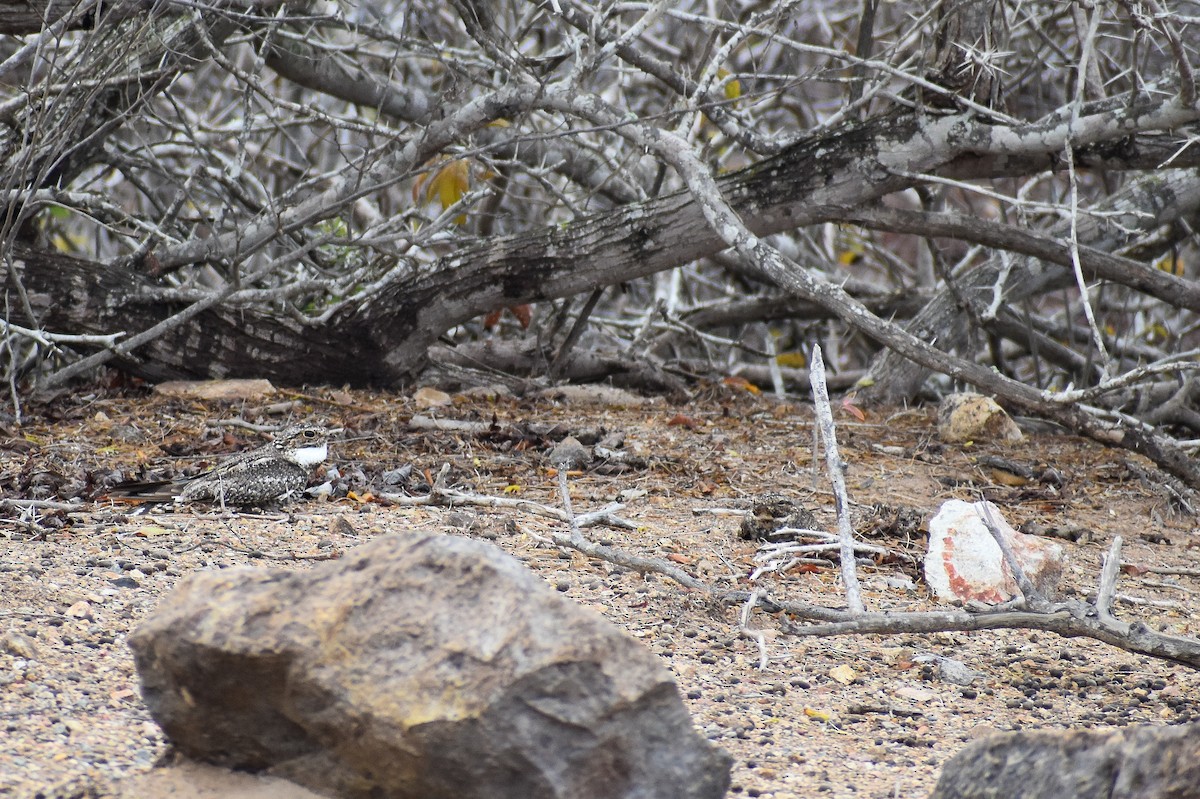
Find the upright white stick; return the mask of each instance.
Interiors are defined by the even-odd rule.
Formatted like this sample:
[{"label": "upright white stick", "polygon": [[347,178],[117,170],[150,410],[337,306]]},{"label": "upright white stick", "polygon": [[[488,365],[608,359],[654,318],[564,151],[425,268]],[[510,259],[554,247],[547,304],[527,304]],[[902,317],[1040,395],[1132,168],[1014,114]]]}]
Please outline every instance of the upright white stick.
[{"label": "upright white stick", "polygon": [[817,424],[824,446],[827,467],[835,499],[840,549],[841,572],[848,606],[851,613],[859,614],[865,612],[856,571],[854,548],[854,535],[849,516],[849,503],[843,472],[844,465],[837,446],[834,424],[826,382],[823,358],[820,346],[815,344],[810,365],[810,382],[812,387]]}]

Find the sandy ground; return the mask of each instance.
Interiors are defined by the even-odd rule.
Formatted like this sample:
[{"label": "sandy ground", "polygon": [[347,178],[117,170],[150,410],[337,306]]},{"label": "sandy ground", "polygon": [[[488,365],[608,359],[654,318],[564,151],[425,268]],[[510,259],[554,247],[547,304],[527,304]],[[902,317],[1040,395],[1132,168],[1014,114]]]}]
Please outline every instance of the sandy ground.
[{"label": "sandy ground", "polygon": [[[737,633],[737,609],[714,604],[658,575],[644,576],[558,548],[546,541],[558,523],[520,510],[390,506],[375,499],[383,491],[422,494],[421,482],[449,463],[448,484],[480,493],[559,505],[545,453],[566,430],[620,434],[638,461],[612,474],[590,469],[569,480],[577,512],[621,500],[636,529],[591,528],[589,537],[640,554],[666,558],[698,577],[727,588],[763,587],[778,598],[842,605],[835,565],[770,573],[751,584],[758,544],[738,538],[739,516],[728,513],[764,493],[782,493],[811,509],[828,530],[835,527],[823,465],[813,474],[811,409],[744,394],[724,394],[676,408],[660,401],[623,407],[575,400],[460,397],[444,408],[420,411],[410,397],[321,390],[253,406],[98,394],[65,398],[0,431],[0,497],[87,499],[76,511],[0,512],[0,797],[106,795],[117,780],[150,770],[167,746],[142,703],[125,637],[185,573],[246,563],[274,569],[307,569],[375,536],[415,528],[486,539],[519,558],[558,590],[605,615],[665,659],[700,732],[735,756],[732,797],[922,797],[928,794],[943,763],[971,740],[995,730],[1121,727],[1132,723],[1171,724],[1200,719],[1200,675],[1189,669],[1129,654],[1095,642],[1026,631],[820,638],[788,636],[778,618],[757,611],[749,622],[766,635],[767,667],[760,670],[758,645]],[[1127,540],[1119,614],[1177,634],[1199,635],[1200,552],[1193,520],[1172,510],[1160,484],[1141,482],[1128,464],[1147,468],[1145,461],[1068,436],[1040,434],[1017,446],[950,447],[937,443],[930,412],[911,411],[839,417],[839,434],[857,520],[863,528],[877,502],[927,520],[945,500],[990,497],[1014,526],[1030,521],[1084,531],[1079,542],[1062,542],[1071,559],[1064,587],[1083,596],[1094,589],[1099,559],[1116,533]],[[292,504],[286,514],[235,514],[207,509],[135,514],[130,507],[94,499],[115,479],[191,468],[263,439],[237,427],[206,428],[206,423],[239,419],[273,424],[286,419],[318,419],[343,428],[329,464],[337,469],[333,499]],[[903,560],[922,553],[922,531],[891,528],[868,539],[897,553],[861,571],[869,608],[933,608],[917,569]],[[1064,485],[1004,486],[975,460],[982,454],[997,454],[1059,471]],[[954,657],[979,673],[968,687],[944,682],[922,654]],[[434,430],[411,424],[414,414],[482,423],[482,430]]]}]

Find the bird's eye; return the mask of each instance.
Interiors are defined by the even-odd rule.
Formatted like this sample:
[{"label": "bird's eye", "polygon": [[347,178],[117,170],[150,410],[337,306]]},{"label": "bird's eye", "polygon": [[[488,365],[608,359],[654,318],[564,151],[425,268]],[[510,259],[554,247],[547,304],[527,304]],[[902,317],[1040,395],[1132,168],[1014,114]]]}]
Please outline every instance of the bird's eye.
[{"label": "bird's eye", "polygon": [[315,430],[308,429],[308,430],[303,431],[303,436],[308,439],[314,438],[318,435]]}]

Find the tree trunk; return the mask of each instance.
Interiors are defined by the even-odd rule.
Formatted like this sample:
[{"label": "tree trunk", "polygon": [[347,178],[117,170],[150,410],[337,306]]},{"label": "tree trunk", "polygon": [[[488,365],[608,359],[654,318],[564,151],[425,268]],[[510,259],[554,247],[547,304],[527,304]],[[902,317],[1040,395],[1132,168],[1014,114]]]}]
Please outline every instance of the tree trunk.
[{"label": "tree trunk", "polygon": [[[262,376],[286,385],[317,382],[401,386],[423,367],[427,350],[445,331],[497,308],[564,297],[649,275],[717,253],[723,247],[689,194],[679,193],[521,235],[485,240],[462,249],[413,276],[405,275],[320,325],[254,308],[222,307],[210,309],[145,345],[122,365],[145,378]],[[1029,174],[1052,166],[1059,144],[1042,129],[999,129],[965,114],[935,117],[903,112],[844,127],[795,146],[719,181],[722,191],[757,236],[842,218],[849,210],[911,185],[898,171],[935,173],[962,179]],[[142,294],[154,285],[148,278],[107,266],[23,248],[13,251],[16,277],[27,286],[36,322],[17,311],[11,321],[55,332],[136,333],[164,320],[180,309],[161,306]],[[1122,132],[1116,123],[1098,131],[1095,143],[1075,149],[1082,167],[1127,168],[1159,164],[1165,153],[1152,142],[1142,147],[1125,139],[1119,148],[1108,144]],[[1200,147],[1177,154],[1175,162],[1200,162]],[[4,274],[3,287],[12,291],[12,274]]]}]

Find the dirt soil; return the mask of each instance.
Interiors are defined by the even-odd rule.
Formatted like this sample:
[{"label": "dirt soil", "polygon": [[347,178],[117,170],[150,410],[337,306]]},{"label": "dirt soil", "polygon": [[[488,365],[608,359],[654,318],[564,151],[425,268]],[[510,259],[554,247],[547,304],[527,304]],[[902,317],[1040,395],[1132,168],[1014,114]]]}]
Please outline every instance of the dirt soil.
[{"label": "dirt soil", "polygon": [[[992,731],[1165,725],[1200,719],[1200,673],[1091,642],[1025,631],[819,638],[789,636],[781,618],[756,611],[749,625],[764,632],[768,664],[760,670],[758,644],[737,634],[738,608],[716,605],[660,576],[645,576],[557,548],[545,539],[561,525],[523,510],[388,505],[381,492],[421,496],[444,463],[448,485],[482,494],[560,505],[546,454],[569,431],[586,440],[617,433],[630,462],[594,466],[569,477],[574,509],[582,513],[618,500],[637,529],[587,528],[588,537],[640,554],[665,558],[701,579],[732,589],[764,588],[777,598],[843,606],[836,563],[803,564],[751,580],[760,543],[739,538],[742,515],[756,496],[780,494],[811,510],[826,529],[836,530],[824,464],[812,463],[812,408],[718,386],[687,405],[589,394],[518,399],[478,392],[423,411],[413,397],[317,389],[235,404],[159,397],[134,389],[82,391],[27,411],[22,427],[0,416],[0,498],[85,501],[75,509],[0,510],[0,797],[105,795],[115,779],[149,770],[168,747],[142,703],[126,637],[184,574],[247,563],[274,569],[306,569],[379,535],[415,528],[486,539],[522,560],[556,589],[601,613],[659,654],[675,675],[698,730],[735,757],[732,797],[923,797],[933,788],[941,765],[971,741]],[[1200,543],[1194,519],[1177,510],[1147,461],[1075,437],[1042,432],[1017,445],[948,446],[938,442],[931,410],[868,411],[865,421],[839,408],[838,430],[856,525],[864,539],[890,551],[859,570],[869,610],[934,608],[916,564],[923,553],[925,523],[946,499],[989,497],[1015,527],[1030,522],[1071,534],[1065,590],[1083,596],[1094,590],[1100,557],[1117,533],[1126,539],[1118,615],[1178,634],[1199,635]],[[163,507],[147,512],[98,498],[115,481],[192,471],[264,438],[237,426],[212,426],[237,419],[270,425],[311,418],[339,428],[327,467],[333,494],[293,504],[284,513],[238,514],[206,508],[177,513]],[[950,656],[979,673],[971,685],[950,684],[923,655]],[[1023,484],[977,462],[984,454],[1011,458],[1043,475]],[[477,428],[440,429],[415,417],[478,422]]]}]

